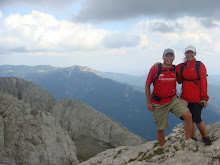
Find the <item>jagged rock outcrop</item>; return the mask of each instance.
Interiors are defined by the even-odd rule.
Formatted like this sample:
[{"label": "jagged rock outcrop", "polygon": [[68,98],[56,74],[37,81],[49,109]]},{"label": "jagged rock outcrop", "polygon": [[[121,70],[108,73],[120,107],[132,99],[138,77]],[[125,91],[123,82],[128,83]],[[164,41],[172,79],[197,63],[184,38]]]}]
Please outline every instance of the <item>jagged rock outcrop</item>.
[{"label": "jagged rock outcrop", "polygon": [[4,137],[0,143],[0,164],[15,164],[30,165],[46,165],[50,164],[71,165],[78,164],[78,161],[75,153],[76,153],[75,145],[67,133],[63,131],[59,123],[52,115],[47,112],[42,111],[32,108],[29,104],[10,95],[2,92],[0,92],[0,135]]},{"label": "jagged rock outcrop", "polygon": [[212,142],[212,145],[206,146],[202,143],[201,139],[201,135],[197,132],[198,137],[199,137],[197,142],[191,139],[190,139],[188,143],[185,143],[184,128],[182,124],[178,125],[169,136],[166,137],[166,144],[162,147],[159,146],[157,141],[152,141],[138,146],[132,147],[121,147],[114,149],[108,150],[99,154],[95,157],[88,160],[79,165],[99,165],[97,164],[106,165],[120,165],[124,164],[135,165],[156,165],[160,164],[167,165],[175,165],[179,164],[190,165],[220,165],[220,122],[216,123],[207,127],[208,134]]},{"label": "jagged rock outcrop", "polygon": [[0,90],[4,92],[8,93],[19,99],[29,103],[31,106],[33,108],[46,111],[49,109],[53,108],[54,105],[56,101],[49,92],[48,92],[43,88],[33,83],[19,78],[11,77],[0,77]]},{"label": "jagged rock outcrop", "polygon": [[124,127],[115,121],[103,114],[97,111],[88,105],[76,100],[66,99],[57,102],[52,111],[51,110],[51,114],[56,117],[59,121],[62,127],[68,132],[70,136],[74,141],[76,145],[79,159],[82,161],[92,157],[101,152],[108,149],[126,145],[127,146],[133,146],[138,145],[146,141],[138,136],[134,134]]},{"label": "jagged rock outcrop", "polygon": [[[30,104],[32,109],[36,109],[43,110],[52,114],[60,123],[63,129],[68,132],[71,138],[75,143],[77,152],[78,159],[81,161],[85,161],[99,153],[105,150],[116,147],[125,145],[132,146],[138,145],[146,141],[138,136],[134,134],[124,127],[117,122],[113,120],[105,115],[97,111],[86,104],[79,101],[68,99],[61,100],[57,102],[55,100],[46,90],[32,83],[19,78],[9,77],[11,78],[0,78],[0,91],[4,91],[9,93],[21,100]],[[0,138],[0,147],[4,140]],[[0,127],[0,136],[2,132],[3,133]],[[0,118],[0,124],[1,122],[1,116]]]}]

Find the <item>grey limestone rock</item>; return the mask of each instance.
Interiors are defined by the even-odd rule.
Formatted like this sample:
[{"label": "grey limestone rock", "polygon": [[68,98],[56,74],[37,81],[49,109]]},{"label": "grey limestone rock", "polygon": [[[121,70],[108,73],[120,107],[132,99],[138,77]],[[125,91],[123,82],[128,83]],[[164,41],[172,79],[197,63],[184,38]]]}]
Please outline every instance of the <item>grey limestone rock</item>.
[{"label": "grey limestone rock", "polygon": [[122,146],[133,146],[138,145],[146,141],[138,136],[134,134],[117,122],[112,120],[112,119],[94,109],[86,104],[76,100],[65,99],[57,102],[52,111],[51,114],[56,117],[59,121],[62,127],[68,132],[70,136],[73,140],[75,142],[78,154],[82,161],[92,157],[101,152],[108,149],[117,147]]},{"label": "grey limestone rock", "polygon": [[49,92],[48,92],[43,88],[33,83],[19,78],[11,77],[0,77],[0,91],[11,94],[12,95],[20,100],[22,100],[29,103],[31,106],[33,108],[41,110],[47,111],[53,107],[56,101]]},{"label": "grey limestone rock", "polygon": [[[127,164],[132,165],[159,165],[157,164],[170,165],[220,165],[220,121],[212,125],[207,126],[208,134],[212,142],[212,145],[206,146],[202,143],[201,139],[197,141],[190,139],[188,143],[185,143],[184,128],[182,124],[178,125],[171,134],[166,137],[166,142],[165,146],[161,147],[159,146],[157,141],[148,142],[144,144],[138,146],[130,147],[123,147],[117,148],[103,152],[92,158],[84,162],[80,163],[80,165],[110,165],[108,164],[115,165]],[[200,137],[199,132],[197,132],[197,136]]]},{"label": "grey limestone rock", "polygon": [[4,126],[4,141],[2,142],[4,146],[3,150],[6,154],[1,154],[3,160],[7,161],[6,158],[13,158],[17,164],[28,165],[48,165],[57,164],[66,165],[79,164],[76,155],[76,151],[74,143],[66,132],[64,132],[59,123],[52,115],[47,112],[42,111],[31,108],[29,104],[17,99],[11,95],[1,92],[0,93],[0,117],[1,115],[3,120]]},{"label": "grey limestone rock", "polygon": [[0,114],[0,148],[4,149],[4,122],[2,117]]}]

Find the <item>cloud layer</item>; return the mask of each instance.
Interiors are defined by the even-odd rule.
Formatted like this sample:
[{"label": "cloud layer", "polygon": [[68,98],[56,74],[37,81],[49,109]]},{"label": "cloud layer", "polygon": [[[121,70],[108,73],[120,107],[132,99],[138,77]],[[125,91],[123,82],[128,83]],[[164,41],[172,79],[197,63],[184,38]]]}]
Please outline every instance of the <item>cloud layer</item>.
[{"label": "cloud layer", "polygon": [[[82,0],[84,3],[79,5],[74,13],[79,13],[74,17],[79,21],[75,21],[69,19],[63,18],[56,11],[52,12],[48,10],[39,12],[34,6],[42,6],[46,8],[50,3],[52,8],[63,8],[63,13],[67,12],[64,8],[74,1],[67,0],[62,2],[57,0],[55,5],[50,1],[21,0],[16,1],[8,0],[0,1],[0,46],[1,64],[10,64],[12,60],[16,65],[20,59],[20,64],[27,64],[25,62],[38,65],[43,63],[46,64],[54,65],[51,61],[56,59],[56,64],[64,63],[72,65],[72,61],[79,65],[96,66],[115,69],[124,68],[124,70],[133,70],[137,68],[145,69],[161,59],[162,53],[164,49],[169,47],[175,49],[177,63],[182,62],[184,47],[190,44],[196,46],[198,53],[198,59],[206,62],[211,66],[215,66],[220,59],[218,56],[220,49],[220,44],[219,40],[220,36],[220,18],[218,10],[220,0],[214,0],[210,1],[204,0],[186,1],[182,1],[177,4],[176,0],[158,1],[160,0],[151,1],[139,0],[135,1],[131,0],[114,0],[110,1],[92,0]],[[31,13],[30,8],[24,12],[19,10],[24,6],[18,6],[18,10],[10,9],[9,2],[15,5],[15,3],[33,4]],[[38,55],[41,55],[41,60],[32,61],[34,55],[37,59]],[[105,21],[105,23],[95,24],[89,21],[101,22]],[[131,18],[136,18],[135,21],[127,20]],[[73,3],[79,3],[81,0],[76,0]],[[52,55],[56,56],[56,58],[48,58]],[[1,5],[8,6],[5,10]],[[4,62],[4,58],[9,60]],[[113,21],[121,20],[117,22]]]},{"label": "cloud layer", "polygon": [[71,5],[80,0],[1,0],[0,3],[0,8],[10,7],[11,6],[15,6],[30,5],[30,6],[32,5],[44,8],[52,8],[59,9],[69,6],[67,5]]},{"label": "cloud layer", "polygon": [[3,14],[0,9],[0,20],[3,16]]},{"label": "cloud layer", "polygon": [[19,52],[32,52],[49,51],[56,52],[69,51],[88,50],[101,49],[102,47],[107,48],[113,48],[130,47],[138,45],[140,41],[139,35],[126,33],[112,32],[102,29],[97,29],[88,24],[75,23],[70,21],[65,20],[59,21],[51,15],[40,12],[33,10],[31,14],[29,14],[22,16],[18,14],[11,15],[4,19],[1,25],[0,32],[0,42],[1,48],[8,51]]},{"label": "cloud layer", "polygon": [[111,20],[119,20],[132,18],[143,17],[153,17],[158,16],[164,18],[168,18],[170,19],[185,16],[203,17],[208,18],[220,19],[220,10],[219,12],[220,4],[220,0],[186,0],[182,1],[172,0],[156,0],[152,1],[146,0],[113,0],[109,1],[97,0],[86,0],[83,7],[81,9],[78,14],[74,19],[81,21],[94,21],[99,22]]}]

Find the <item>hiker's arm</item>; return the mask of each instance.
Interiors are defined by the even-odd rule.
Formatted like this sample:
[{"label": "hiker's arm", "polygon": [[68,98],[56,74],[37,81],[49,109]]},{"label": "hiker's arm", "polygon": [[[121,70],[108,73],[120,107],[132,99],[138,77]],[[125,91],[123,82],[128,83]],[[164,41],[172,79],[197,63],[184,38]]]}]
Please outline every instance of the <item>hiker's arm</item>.
[{"label": "hiker's arm", "polygon": [[200,74],[201,90],[201,102],[204,102],[204,108],[207,106],[208,102],[207,102],[209,99],[209,97],[207,93],[207,84],[208,86],[207,81],[207,74],[206,69],[203,63],[200,64],[200,68],[199,72]]},{"label": "hiker's arm", "polygon": [[158,62],[156,63],[151,67],[158,67],[159,63],[160,64],[162,63]]},{"label": "hiker's arm", "polygon": [[176,67],[177,76],[177,80],[178,84],[181,84],[183,81],[181,69],[181,64],[178,64]]},{"label": "hiker's arm", "polygon": [[154,110],[153,107],[150,97],[151,93],[150,92],[150,85],[146,84],[145,87],[145,91],[147,102],[147,106],[150,111],[153,111]]}]

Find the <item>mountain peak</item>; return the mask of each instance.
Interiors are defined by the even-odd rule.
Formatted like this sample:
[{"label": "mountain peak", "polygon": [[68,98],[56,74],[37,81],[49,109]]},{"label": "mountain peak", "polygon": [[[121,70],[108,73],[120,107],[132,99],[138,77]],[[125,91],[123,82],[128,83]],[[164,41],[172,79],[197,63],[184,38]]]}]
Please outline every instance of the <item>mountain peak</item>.
[{"label": "mountain peak", "polygon": [[86,66],[82,66],[74,65],[74,66],[67,68],[71,71],[77,71],[81,72],[92,73],[98,76],[101,76],[98,72]]}]

